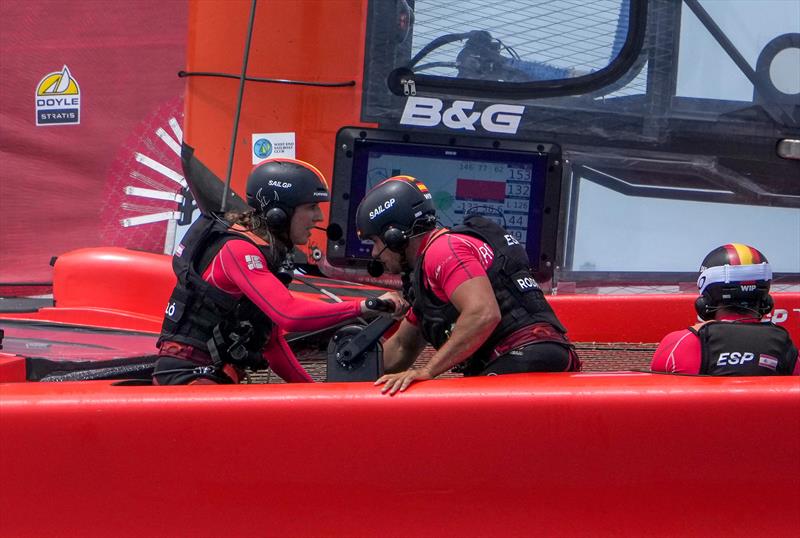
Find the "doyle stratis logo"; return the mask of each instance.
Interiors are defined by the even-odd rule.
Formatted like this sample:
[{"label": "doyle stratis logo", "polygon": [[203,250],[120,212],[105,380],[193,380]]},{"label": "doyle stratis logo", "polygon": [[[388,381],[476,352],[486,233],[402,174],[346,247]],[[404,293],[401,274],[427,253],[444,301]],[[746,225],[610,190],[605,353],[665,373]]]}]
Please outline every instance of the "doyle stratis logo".
[{"label": "doyle stratis logo", "polygon": [[43,77],[36,89],[35,103],[36,109],[36,126],[80,124],[80,87],[65,64],[61,71],[50,73]]}]

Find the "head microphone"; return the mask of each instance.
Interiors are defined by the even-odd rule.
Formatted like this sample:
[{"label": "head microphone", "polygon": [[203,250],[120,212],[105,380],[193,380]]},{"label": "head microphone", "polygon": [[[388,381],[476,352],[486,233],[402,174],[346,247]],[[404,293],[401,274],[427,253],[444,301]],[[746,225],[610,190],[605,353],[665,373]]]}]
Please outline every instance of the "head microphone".
[{"label": "head microphone", "polygon": [[367,267],[367,271],[370,276],[377,278],[383,275],[385,269],[383,263],[376,259],[373,259],[368,262]]},{"label": "head microphone", "polygon": [[331,241],[339,241],[343,235],[343,231],[340,225],[336,224],[331,224],[326,228],[315,226],[312,228],[326,232],[327,238]]},{"label": "head microphone", "polygon": [[[313,228],[318,230],[325,231],[329,240],[335,242],[340,240],[343,236],[343,228],[338,224],[331,224],[326,228],[315,226]],[[370,276],[377,278],[383,275],[385,271],[385,269],[382,262],[375,258],[370,260],[367,266],[367,271]],[[381,251],[378,256],[383,252]]]},{"label": "head microphone", "polygon": [[380,252],[379,252],[377,256],[371,258],[367,265],[367,271],[369,275],[375,278],[382,276],[385,271],[384,265],[379,259],[380,255],[389,247],[385,246]]}]

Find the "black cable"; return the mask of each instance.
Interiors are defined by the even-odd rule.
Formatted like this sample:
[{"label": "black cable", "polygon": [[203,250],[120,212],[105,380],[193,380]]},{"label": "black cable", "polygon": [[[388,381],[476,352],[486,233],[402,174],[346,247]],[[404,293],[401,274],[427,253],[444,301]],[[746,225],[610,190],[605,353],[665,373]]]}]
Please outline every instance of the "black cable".
[{"label": "black cable", "polygon": [[410,60],[407,66],[409,69],[414,67],[417,63],[433,51],[447,44],[457,41],[468,39],[474,32],[465,32],[463,33],[457,33],[444,35],[436,38],[426,45]]},{"label": "black cable", "polygon": [[[356,82],[352,80],[344,82],[320,82],[304,81],[285,79],[278,79],[255,77],[245,76],[244,80],[251,82],[270,83],[324,87],[348,87],[355,86]],[[192,76],[215,77],[223,78],[240,79],[239,75],[217,72],[188,72],[182,70],[178,72],[178,77],[182,78]]]},{"label": "black cable", "polygon": [[440,61],[438,62],[433,62],[422,64],[416,66],[416,72],[437,68],[449,68],[458,69],[458,63],[450,61]]},{"label": "black cable", "polygon": [[239,88],[230,149],[224,190],[221,203],[220,212],[225,213],[227,204],[227,198],[230,191],[231,178],[237,137],[242,105],[244,89],[254,23],[257,4],[257,0],[252,0],[247,36],[244,49],[242,66]]}]

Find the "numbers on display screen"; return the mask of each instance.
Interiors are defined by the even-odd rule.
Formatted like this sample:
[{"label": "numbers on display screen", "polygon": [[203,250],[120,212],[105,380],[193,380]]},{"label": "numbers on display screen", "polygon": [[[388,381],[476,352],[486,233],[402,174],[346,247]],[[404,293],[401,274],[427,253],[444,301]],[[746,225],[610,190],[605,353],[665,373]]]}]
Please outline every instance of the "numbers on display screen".
[{"label": "numbers on display screen", "polygon": [[522,168],[508,168],[509,175],[508,179],[514,181],[530,181],[531,177],[530,171],[526,169]]},{"label": "numbers on display screen", "polygon": [[522,215],[506,215],[506,223],[508,227],[521,226],[525,226],[525,217]]},{"label": "numbers on display screen", "polygon": [[[459,171],[478,172],[491,172],[495,174],[501,174],[506,170],[506,166],[501,164],[484,163],[476,162],[461,162],[459,165]],[[525,179],[524,174],[525,170],[522,170],[523,175],[517,179]],[[510,178],[514,180],[514,177]]]},{"label": "numbers on display screen", "polygon": [[506,183],[506,196],[523,197],[527,198],[530,194],[530,184],[510,183]]}]

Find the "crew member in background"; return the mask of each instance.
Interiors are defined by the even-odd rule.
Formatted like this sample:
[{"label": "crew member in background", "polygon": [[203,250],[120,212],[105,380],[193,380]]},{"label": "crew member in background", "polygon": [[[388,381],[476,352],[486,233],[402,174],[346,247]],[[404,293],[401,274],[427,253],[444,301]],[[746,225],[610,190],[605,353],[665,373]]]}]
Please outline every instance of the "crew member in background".
[{"label": "crew member in background", "polygon": [[[247,181],[247,202],[255,210],[242,213],[229,212],[224,216],[203,216],[191,226],[175,253],[173,265],[178,281],[168,303],[158,345],[160,354],[153,377],[155,384],[207,384],[240,382],[245,368],[258,370],[269,367],[287,382],[311,382],[311,377],[297,361],[282,332],[319,330],[362,315],[367,311],[364,300],[326,303],[296,298],[287,288],[291,278],[291,264],[287,263],[293,246],[307,244],[312,228],[323,219],[319,204],[329,201],[329,191],[322,173],[309,163],[292,159],[274,159],[263,162],[253,169]],[[389,293],[381,297],[394,301],[398,314],[403,312],[403,301],[397,293]],[[258,245],[252,235],[262,238],[266,245]]]},{"label": "crew member in background", "polygon": [[[384,366],[387,373],[375,383],[383,385],[382,392],[392,394],[404,390],[414,381],[431,379],[454,367],[468,376],[531,372],[579,371],[580,362],[559,321],[533,278],[525,249],[513,236],[496,224],[480,216],[469,216],[463,224],[452,229],[438,228],[432,196],[424,184],[409,176],[396,176],[383,181],[368,192],[357,209],[356,222],[359,238],[373,240],[372,257],[380,261],[388,272],[404,275],[406,297],[413,307],[395,334],[384,343]],[[409,370],[428,341],[438,350],[423,368]]]},{"label": "crew member in background", "polygon": [[670,333],[662,339],[653,357],[650,370],[660,372],[729,376],[800,375],[800,365],[797,348],[784,328],[762,319],[773,309],[773,300],[769,294],[772,272],[766,257],[756,248],[734,242],[712,250],[703,260],[697,284],[700,294],[695,303],[696,314],[704,321],[686,329]]}]

